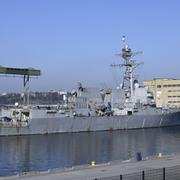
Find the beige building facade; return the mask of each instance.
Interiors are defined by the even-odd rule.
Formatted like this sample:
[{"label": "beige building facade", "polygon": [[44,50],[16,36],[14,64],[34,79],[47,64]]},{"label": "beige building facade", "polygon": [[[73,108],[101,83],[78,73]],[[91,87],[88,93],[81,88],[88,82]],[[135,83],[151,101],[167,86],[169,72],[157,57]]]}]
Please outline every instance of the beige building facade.
[{"label": "beige building facade", "polygon": [[156,107],[160,107],[159,108],[164,106],[169,105],[173,107],[180,107],[180,79],[154,79],[152,80],[145,80],[144,82],[144,86],[148,87],[148,90],[153,93],[154,99],[155,99]]}]

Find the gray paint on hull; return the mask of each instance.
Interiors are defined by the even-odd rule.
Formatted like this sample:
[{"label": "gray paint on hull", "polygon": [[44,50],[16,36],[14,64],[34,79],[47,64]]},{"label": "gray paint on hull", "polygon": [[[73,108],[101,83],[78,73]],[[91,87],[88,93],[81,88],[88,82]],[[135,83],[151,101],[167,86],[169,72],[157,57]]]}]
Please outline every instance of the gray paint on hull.
[{"label": "gray paint on hull", "polygon": [[108,116],[100,117],[78,117],[72,118],[74,117],[54,118],[36,118],[32,119],[29,127],[21,128],[0,128],[0,136],[5,135],[14,135],[37,134],[41,134],[58,133],[73,132],[96,131],[128,129],[149,128],[159,127],[174,126],[180,125],[180,112],[175,112],[177,113],[171,113],[163,115],[164,114],[148,115],[142,115],[118,116],[114,116],[106,117]]}]

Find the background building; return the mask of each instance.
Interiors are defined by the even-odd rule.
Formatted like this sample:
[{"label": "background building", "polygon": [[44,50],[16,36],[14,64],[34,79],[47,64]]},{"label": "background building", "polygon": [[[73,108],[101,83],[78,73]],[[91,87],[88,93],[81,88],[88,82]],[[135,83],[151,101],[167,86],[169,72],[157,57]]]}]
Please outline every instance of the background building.
[{"label": "background building", "polygon": [[147,88],[148,86],[148,90],[153,93],[155,100],[156,106],[159,107],[168,106],[166,105],[180,107],[180,80],[176,79],[154,79],[152,80],[146,80],[145,79],[144,84]]}]

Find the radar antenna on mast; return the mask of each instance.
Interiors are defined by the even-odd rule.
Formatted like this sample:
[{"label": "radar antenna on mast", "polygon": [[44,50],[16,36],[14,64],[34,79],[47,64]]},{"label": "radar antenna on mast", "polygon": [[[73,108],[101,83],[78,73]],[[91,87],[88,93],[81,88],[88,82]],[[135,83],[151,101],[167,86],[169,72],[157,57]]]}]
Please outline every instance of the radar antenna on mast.
[{"label": "radar antenna on mast", "polygon": [[133,57],[139,54],[142,54],[142,51],[134,52],[132,52],[131,47],[130,49],[127,43],[126,44],[126,39],[124,35],[122,38],[123,44],[122,53],[118,54],[115,54],[122,57],[124,61],[122,64],[111,64],[112,67],[125,67],[125,71],[123,77],[123,88],[130,92],[131,101],[133,102],[134,90],[133,86],[133,82],[134,78],[133,73],[137,66],[144,63],[138,63],[134,60],[132,60],[132,56]]},{"label": "radar antenna on mast", "polygon": [[125,36],[122,36],[122,39],[124,47],[125,47],[126,43],[126,41]]}]

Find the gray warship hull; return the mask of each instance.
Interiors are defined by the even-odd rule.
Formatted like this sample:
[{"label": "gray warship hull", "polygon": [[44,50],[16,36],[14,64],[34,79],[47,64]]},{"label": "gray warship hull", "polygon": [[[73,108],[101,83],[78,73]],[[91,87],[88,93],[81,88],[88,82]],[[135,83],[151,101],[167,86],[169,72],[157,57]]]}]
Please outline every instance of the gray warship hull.
[{"label": "gray warship hull", "polygon": [[[81,83],[78,83],[78,87],[76,91],[72,91],[70,96],[65,96],[63,105],[49,106],[39,105],[30,107],[27,101],[27,107],[22,107],[15,103],[15,106],[8,109],[2,109],[0,120],[0,136],[5,135],[15,135],[38,134],[60,133],[75,132],[83,132],[98,131],[131,129],[150,128],[176,126],[180,125],[180,107],[176,106],[176,104],[171,104],[170,102],[162,104],[161,109],[156,107],[156,100],[162,92],[161,85],[157,95],[150,91],[148,87],[142,86],[139,84],[133,73],[137,66],[141,65],[131,58],[140,53],[141,52],[133,52],[126,43],[124,35],[123,37],[123,47],[120,55],[124,61],[120,64],[112,64],[111,67],[124,67],[125,71],[123,77],[123,83],[115,89],[110,89],[110,88],[98,90],[97,88],[91,88],[83,87]],[[177,97],[173,94],[168,97]],[[177,103],[175,100],[173,103]]]},{"label": "gray warship hull", "polygon": [[100,131],[123,130],[133,129],[150,128],[167,127],[172,126],[176,126],[180,125],[180,112],[172,112],[174,113],[160,114],[151,114],[147,115],[142,113],[143,114],[137,114],[126,116],[112,116],[92,117],[94,116],[86,117],[64,117],[58,118],[60,117],[44,118],[32,118],[30,123],[29,126],[25,127],[1,127],[0,130],[0,136],[15,135],[39,134],[61,133],[80,132]]}]

